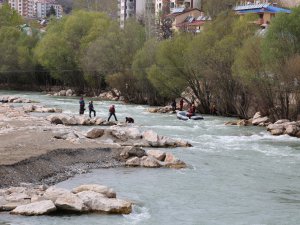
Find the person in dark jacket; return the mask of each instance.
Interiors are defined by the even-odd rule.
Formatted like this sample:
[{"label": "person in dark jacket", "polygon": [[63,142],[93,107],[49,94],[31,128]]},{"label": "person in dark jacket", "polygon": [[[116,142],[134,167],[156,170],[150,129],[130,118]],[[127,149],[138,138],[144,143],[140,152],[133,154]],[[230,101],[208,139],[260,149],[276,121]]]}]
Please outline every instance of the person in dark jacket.
[{"label": "person in dark jacket", "polygon": [[115,113],[115,105],[111,105],[109,109],[109,113],[108,122],[110,120],[111,116],[114,116],[116,122],[117,121],[118,121],[116,116]]},{"label": "person in dark jacket", "polygon": [[85,108],[85,103],[83,99],[83,97],[81,97],[79,103],[80,107],[79,112],[80,115],[84,114]]},{"label": "person in dark jacket", "polygon": [[180,111],[182,111],[183,110],[184,100],[185,99],[181,98],[180,103]]},{"label": "person in dark jacket", "polygon": [[126,123],[134,123],[134,119],[130,117],[125,117]]},{"label": "person in dark jacket", "polygon": [[94,117],[96,117],[96,111],[94,110],[93,101],[90,101],[89,104],[88,109],[89,107],[89,116],[91,119],[91,113],[93,112],[94,113]]},{"label": "person in dark jacket", "polygon": [[176,100],[173,100],[172,104],[171,104],[173,112],[177,111],[176,110]]}]

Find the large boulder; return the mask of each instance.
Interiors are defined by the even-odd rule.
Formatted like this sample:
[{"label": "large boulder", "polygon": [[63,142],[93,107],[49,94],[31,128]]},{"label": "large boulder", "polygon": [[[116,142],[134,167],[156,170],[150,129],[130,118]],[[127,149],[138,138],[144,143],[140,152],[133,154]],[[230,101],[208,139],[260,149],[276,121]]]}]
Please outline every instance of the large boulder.
[{"label": "large boulder", "polygon": [[160,147],[177,147],[176,141],[174,139],[167,137],[163,136],[159,136],[159,140],[158,145]]},{"label": "large boulder", "polygon": [[70,89],[69,88],[66,92],[66,96],[70,96],[69,97],[73,95],[73,91]]},{"label": "large boulder", "polygon": [[69,190],[62,188],[58,188],[54,186],[53,186],[49,188],[45,191],[45,192],[43,196],[44,198],[52,201],[55,202],[57,198],[62,197],[71,193]]},{"label": "large boulder", "polygon": [[143,167],[154,168],[158,168],[162,166],[162,164],[158,160],[151,156],[145,156],[141,158],[141,163],[139,164]]},{"label": "large boulder", "polygon": [[269,131],[277,129],[284,130],[284,125],[282,124],[270,124],[267,126],[267,130]]},{"label": "large boulder", "polygon": [[58,95],[61,96],[66,96],[66,90],[61,90]]},{"label": "large boulder", "polygon": [[178,159],[171,153],[166,153],[166,156],[164,162],[164,166],[166,167],[179,169],[182,168],[186,168],[186,164],[182,161]]},{"label": "large boulder", "polygon": [[116,193],[113,189],[106,186],[95,184],[84,184],[86,185],[81,185],[73,189],[72,192],[76,194],[85,191],[91,191],[99,193],[104,195],[109,198],[114,198],[116,197]]},{"label": "large boulder", "polygon": [[140,158],[144,156],[146,156],[146,154],[145,150],[139,147],[129,146],[131,147],[125,147],[120,154],[121,157],[125,159],[127,159],[131,157],[135,157],[135,156]]},{"label": "large boulder", "polygon": [[87,138],[93,139],[98,138],[103,136],[105,131],[103,130],[105,129],[96,128],[92,128],[92,129],[88,131],[85,135]]},{"label": "large boulder", "polygon": [[287,119],[282,119],[277,121],[273,124],[281,124],[288,123],[291,121]]},{"label": "large boulder", "polygon": [[96,117],[95,120],[95,125],[100,125],[104,123],[105,121],[105,119],[98,117]]},{"label": "large boulder", "polygon": [[132,203],[131,203],[127,201],[113,198],[109,198],[103,197],[103,195],[96,192],[90,191],[84,191],[77,194],[78,197],[81,198],[84,203],[88,208],[89,211],[94,212],[103,212],[107,213],[124,214],[128,214],[132,212]]},{"label": "large boulder", "polygon": [[30,199],[30,196],[26,195],[28,194],[22,193],[14,192],[12,193],[6,197],[6,200],[10,202],[17,202],[21,201],[25,199]]},{"label": "large boulder", "polygon": [[159,138],[158,134],[151,130],[147,130],[149,131],[145,131],[143,134],[143,139],[144,139],[151,145],[149,146],[158,147],[159,143]]},{"label": "large boulder", "polygon": [[47,120],[51,122],[53,124],[63,124],[62,117],[62,115],[51,115],[47,117]]},{"label": "large boulder", "polygon": [[287,134],[291,136],[296,136],[296,135],[300,129],[298,126],[294,125],[288,125],[284,128],[286,128],[285,130],[285,134]]},{"label": "large boulder", "polygon": [[192,147],[192,144],[185,140],[180,139],[176,139],[176,147]]},{"label": "large boulder", "polygon": [[142,137],[142,135],[138,128],[127,128],[113,127],[115,128],[111,129],[111,134],[115,137],[117,138],[125,141],[129,139],[141,139]]},{"label": "large boulder", "polygon": [[55,202],[55,205],[59,210],[77,212],[82,212],[87,211],[87,209],[81,198],[80,198],[76,195],[72,193],[70,193],[63,196],[57,198]]},{"label": "large boulder", "polygon": [[23,205],[16,207],[12,212],[11,210],[11,214],[17,214],[29,216],[39,215],[43,215],[48,214],[57,210],[54,204],[51,200],[43,200],[45,201],[36,202],[25,205]]},{"label": "large boulder", "polygon": [[126,166],[137,167],[135,166],[140,166],[141,164],[141,159],[137,157],[133,157],[129,159],[128,159],[125,164]]},{"label": "large boulder", "polygon": [[31,201],[27,199],[26,200],[22,200],[18,202],[7,202],[2,205],[0,205],[0,211],[10,211],[14,209],[19,206],[29,204]]},{"label": "large boulder", "polygon": [[165,157],[166,157],[166,153],[162,151],[158,150],[148,150],[147,153],[148,156],[152,156],[153,157],[160,161],[164,161]]},{"label": "large boulder", "polygon": [[264,124],[270,122],[269,118],[265,116],[266,117],[260,117],[252,120],[252,125],[256,126],[259,125]]},{"label": "large boulder", "polygon": [[142,137],[142,135],[139,129],[135,128],[127,128],[126,130],[126,134],[129,139],[141,139]]}]

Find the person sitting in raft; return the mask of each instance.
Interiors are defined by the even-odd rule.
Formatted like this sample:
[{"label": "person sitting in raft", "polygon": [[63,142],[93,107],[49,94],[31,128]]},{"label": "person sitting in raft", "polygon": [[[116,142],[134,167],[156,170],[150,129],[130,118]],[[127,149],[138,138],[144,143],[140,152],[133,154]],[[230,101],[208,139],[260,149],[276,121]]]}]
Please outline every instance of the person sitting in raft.
[{"label": "person sitting in raft", "polygon": [[81,97],[79,103],[80,107],[79,112],[80,115],[84,114],[85,108],[85,103],[83,99],[83,97]]},{"label": "person sitting in raft", "polygon": [[89,116],[91,119],[91,113],[93,112],[94,113],[94,117],[96,117],[96,111],[94,110],[93,101],[90,101],[89,104],[88,109],[89,107]]},{"label": "person sitting in raft", "polygon": [[190,118],[193,116],[195,116],[196,108],[194,104],[191,104],[191,105],[187,114],[185,115]]},{"label": "person sitting in raft", "polygon": [[177,111],[176,110],[176,100],[173,100],[172,104],[171,104],[173,112]]},{"label": "person sitting in raft", "polygon": [[118,121],[116,116],[115,113],[115,105],[111,105],[109,109],[109,113],[108,122],[113,114],[114,117],[116,122],[117,121]]}]

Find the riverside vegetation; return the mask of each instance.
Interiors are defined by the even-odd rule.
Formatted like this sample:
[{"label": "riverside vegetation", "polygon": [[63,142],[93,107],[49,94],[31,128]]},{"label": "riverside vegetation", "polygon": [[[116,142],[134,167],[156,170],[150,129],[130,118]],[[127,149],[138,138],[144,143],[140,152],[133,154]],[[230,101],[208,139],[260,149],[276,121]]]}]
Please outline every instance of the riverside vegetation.
[{"label": "riverside vegetation", "polygon": [[299,91],[300,67],[300,45],[299,22],[300,8],[295,8],[290,15],[283,14],[276,17],[268,28],[268,32],[263,36],[257,34],[258,27],[253,23],[248,23],[257,19],[252,17],[239,17],[227,11],[223,11],[215,17],[212,23],[206,25],[205,31],[198,35],[184,34],[176,34],[170,39],[159,41],[147,35],[144,25],[135,21],[128,21],[124,29],[120,29],[118,23],[104,13],[78,10],[60,20],[51,20],[46,32],[42,34],[34,30],[32,36],[27,36],[16,27],[25,22],[19,16],[5,4],[0,10],[0,82],[3,87],[27,88],[56,85],[72,87],[79,94],[87,92],[97,95],[105,89],[117,88],[128,101],[136,103],[147,103],[151,105],[163,105],[171,99],[181,96],[182,92],[189,90],[194,97],[200,112],[209,113],[212,105],[216,105],[219,115],[236,116],[249,119],[256,111],[260,111],[263,115],[268,115],[271,120],[284,119],[297,120],[300,110],[300,95]]}]

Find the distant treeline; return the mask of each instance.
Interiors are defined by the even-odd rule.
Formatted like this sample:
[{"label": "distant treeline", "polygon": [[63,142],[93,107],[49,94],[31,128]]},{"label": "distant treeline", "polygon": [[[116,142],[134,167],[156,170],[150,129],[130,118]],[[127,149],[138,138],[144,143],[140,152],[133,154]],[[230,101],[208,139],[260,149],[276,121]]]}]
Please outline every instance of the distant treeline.
[{"label": "distant treeline", "polygon": [[188,91],[193,95],[199,111],[208,114],[214,105],[220,115],[237,116],[245,118],[252,116],[255,111],[259,111],[276,119],[283,118],[296,119],[300,111],[300,90],[299,86],[300,78],[300,8],[294,9],[291,15],[286,14],[278,15],[272,22],[265,35],[261,35],[260,28],[252,22],[258,18],[244,16],[239,17],[228,11],[219,14],[216,19],[205,27],[205,31],[197,35],[187,34],[177,34],[168,40],[158,41],[146,34],[147,29],[141,24],[135,21],[128,21],[124,29],[120,29],[118,23],[105,14],[97,12],[75,11],[60,20],[52,20],[44,34],[34,31],[30,37],[16,27],[24,22],[15,12],[4,6],[0,11],[0,84],[10,86],[14,85],[20,86],[59,85],[73,87],[80,93],[87,92],[96,95],[105,89],[116,88],[121,91],[127,100],[136,103],[147,103],[153,105],[164,104],[170,100],[181,96],[184,91]]}]

